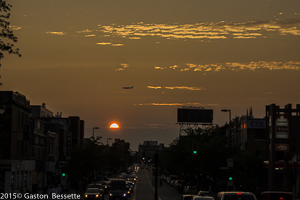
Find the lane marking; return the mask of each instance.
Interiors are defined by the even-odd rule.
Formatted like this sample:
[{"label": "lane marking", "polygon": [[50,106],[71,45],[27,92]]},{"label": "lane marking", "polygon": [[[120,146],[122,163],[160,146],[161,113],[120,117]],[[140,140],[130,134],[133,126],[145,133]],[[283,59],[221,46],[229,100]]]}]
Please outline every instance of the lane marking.
[{"label": "lane marking", "polygon": [[[150,182],[149,177],[147,172],[146,170],[146,175],[149,183],[153,191],[154,192],[155,192],[155,188],[152,186],[152,182]],[[158,200],[162,200],[161,199],[158,195]]]}]

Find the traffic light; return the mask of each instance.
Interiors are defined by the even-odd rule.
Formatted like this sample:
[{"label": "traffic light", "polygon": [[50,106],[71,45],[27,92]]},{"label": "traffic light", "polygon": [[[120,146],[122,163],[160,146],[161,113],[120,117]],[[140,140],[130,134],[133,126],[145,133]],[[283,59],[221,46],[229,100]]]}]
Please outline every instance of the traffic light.
[{"label": "traffic light", "polygon": [[231,176],[229,176],[229,181],[233,181],[233,177]]},{"label": "traffic light", "polygon": [[198,153],[198,144],[197,143],[193,143],[192,146],[192,151],[193,155],[197,155]]},{"label": "traffic light", "polygon": [[65,177],[66,175],[66,173],[62,172],[62,177]]}]

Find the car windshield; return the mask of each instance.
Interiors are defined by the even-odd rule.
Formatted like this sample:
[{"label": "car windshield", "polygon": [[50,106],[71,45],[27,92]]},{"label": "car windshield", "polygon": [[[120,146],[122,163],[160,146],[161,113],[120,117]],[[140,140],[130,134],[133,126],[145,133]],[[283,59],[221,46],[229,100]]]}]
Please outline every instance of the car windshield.
[{"label": "car windshield", "polygon": [[101,188],[103,187],[99,184],[95,184],[91,185],[88,185],[88,188]]},{"label": "car windshield", "polygon": [[86,191],[86,193],[98,193],[99,191],[99,189],[95,188],[88,188]]}]

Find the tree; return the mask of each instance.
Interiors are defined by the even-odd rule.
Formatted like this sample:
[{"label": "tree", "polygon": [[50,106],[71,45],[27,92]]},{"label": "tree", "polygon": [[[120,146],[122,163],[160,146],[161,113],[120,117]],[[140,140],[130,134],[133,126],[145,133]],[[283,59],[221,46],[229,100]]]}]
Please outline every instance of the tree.
[{"label": "tree", "polygon": [[[18,48],[15,48],[13,43],[10,43],[10,41],[14,42],[14,43],[18,41],[18,38],[16,37],[11,29],[10,23],[8,20],[10,16],[10,10],[12,6],[11,4],[7,4],[6,1],[2,0],[0,0],[0,13],[1,11],[0,20],[0,25],[1,29],[0,34],[0,61],[3,57],[4,59],[4,52],[8,52],[10,54],[16,54],[20,57],[21,55]],[[3,84],[1,83],[0,83],[1,86]],[[0,65],[1,67],[1,62]]]}]

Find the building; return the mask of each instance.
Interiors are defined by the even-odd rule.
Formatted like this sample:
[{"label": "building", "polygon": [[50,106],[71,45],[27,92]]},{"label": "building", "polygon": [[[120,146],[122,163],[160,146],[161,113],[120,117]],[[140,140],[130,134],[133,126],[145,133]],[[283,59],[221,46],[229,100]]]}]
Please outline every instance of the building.
[{"label": "building", "polygon": [[138,148],[138,158],[139,160],[147,162],[154,159],[154,154],[159,152],[163,150],[164,148],[164,144],[162,143],[158,144],[158,141],[144,141],[144,142],[141,146],[141,143]]},{"label": "building", "polygon": [[292,191],[296,194],[299,194],[299,189],[300,179],[299,168],[300,164],[299,160],[300,150],[300,135],[299,137],[300,129],[300,104],[296,104],[296,109],[293,109],[291,104],[287,104],[283,109],[274,104],[266,106],[267,133],[269,148],[269,159],[265,163],[269,170],[269,190],[277,190]]},{"label": "building", "polygon": [[246,115],[241,117],[241,129],[240,136],[241,148],[244,150],[251,151],[249,152],[254,152],[256,156],[263,155],[265,155],[267,150],[266,129],[266,119],[264,118],[255,118],[251,116]]},{"label": "building", "polygon": [[30,106],[30,102],[25,96],[18,92],[8,91],[0,91],[0,100],[2,105],[4,105],[5,109],[4,113],[0,117],[1,135],[0,146],[1,150],[0,171],[0,183],[2,192],[8,193],[9,192],[20,192],[21,189],[26,188],[32,189],[32,176],[35,170],[35,160],[32,159],[32,145],[28,136],[27,130],[29,122],[31,110]]},{"label": "building", "polygon": [[35,193],[40,189],[44,189],[52,184],[66,184],[66,177],[62,178],[61,173],[67,161],[70,157],[67,152],[73,145],[82,144],[84,136],[84,121],[77,117],[62,118],[61,114],[53,115],[53,112],[47,109],[45,104],[41,105],[30,105],[30,101],[23,95],[18,92],[10,91],[0,91],[0,147],[0,192],[11,193],[16,193],[28,190]]}]

